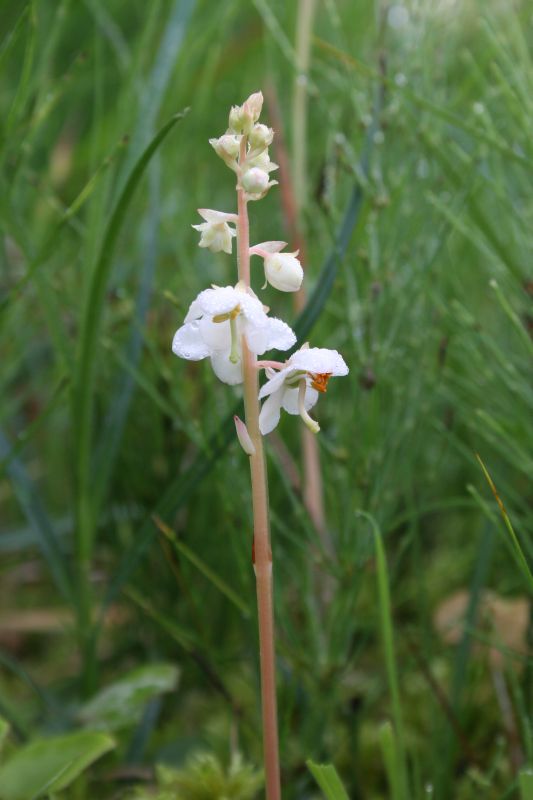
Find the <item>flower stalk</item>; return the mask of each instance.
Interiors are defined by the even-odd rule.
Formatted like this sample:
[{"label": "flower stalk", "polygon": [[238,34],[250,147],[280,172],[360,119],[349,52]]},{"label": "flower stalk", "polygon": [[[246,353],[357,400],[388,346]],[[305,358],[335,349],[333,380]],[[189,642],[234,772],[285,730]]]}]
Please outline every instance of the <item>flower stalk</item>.
[{"label": "flower stalk", "polygon": [[[259,427],[259,391],[257,358],[249,349],[243,336],[242,343],[245,422],[254,450],[250,458],[253,516],[254,569],[256,580],[260,653],[261,695],[263,726],[263,743],[267,800],[280,800],[281,796],[275,667],[274,627],[272,591],[272,559],[270,543],[267,478],[262,436]],[[239,278],[246,286],[250,286],[250,260],[248,211],[244,188],[239,184],[238,189],[238,210],[237,233]],[[240,163],[246,158],[246,136],[241,139]]]},{"label": "flower stalk", "polygon": [[[263,102],[262,92],[255,92],[240,106],[231,107],[227,133],[210,141],[217,154],[237,176],[237,214],[208,209],[198,209],[205,222],[192,226],[201,233],[199,245],[213,251],[231,254],[233,237],[237,238],[238,283],[234,286],[213,286],[200,292],[190,305],[183,323],[174,334],[171,348],[176,355],[190,361],[209,359],[216,375],[225,385],[243,385],[245,422],[234,417],[237,437],[250,462],[253,518],[253,538],[252,557],[256,581],[259,633],[263,742],[267,800],[281,800],[275,663],[272,558],[269,521],[267,474],[262,438],[278,425],[282,409],[293,415],[299,414],[306,426],[316,434],[320,427],[307,413],[326,389],[330,376],[348,374],[348,368],[338,351],[302,345],[286,362],[257,359],[269,350],[290,350],[296,343],[296,335],[286,323],[268,314],[269,308],[254,294],[250,278],[250,256],[259,255],[263,258],[266,282],[281,291],[297,292],[304,274],[296,253],[281,253],[286,242],[268,241],[250,247],[248,202],[262,199],[275,182],[268,177],[278,166],[269,160],[268,148],[273,136],[273,130],[258,122]],[[259,390],[259,369],[264,370],[268,379]]]}]

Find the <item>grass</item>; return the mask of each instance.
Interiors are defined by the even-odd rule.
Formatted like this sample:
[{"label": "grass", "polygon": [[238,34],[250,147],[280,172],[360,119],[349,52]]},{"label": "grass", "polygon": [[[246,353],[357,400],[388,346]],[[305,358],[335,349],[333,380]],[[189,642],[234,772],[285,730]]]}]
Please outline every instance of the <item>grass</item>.
[{"label": "grass", "polygon": [[[404,797],[406,779],[413,800],[523,799],[531,790],[533,668],[531,620],[511,644],[496,622],[482,616],[487,590],[503,601],[531,600],[533,435],[531,387],[532,319],[531,315],[533,23],[527,2],[405,2],[410,22],[398,28],[383,2],[333,0],[318,5],[312,42],[307,152],[309,197],[302,214],[309,261],[307,276],[308,305],[295,321],[290,300],[265,289],[263,301],[314,345],[337,348],[350,366],[350,376],[333,384],[318,406],[327,521],[336,557],[323,550],[277,446],[267,441],[276,590],[283,781],[286,800],[320,796],[305,761],[334,763],[351,799]],[[240,395],[218,384],[206,365],[178,362],[170,352],[170,340],[200,288],[233,280],[233,262],[197,248],[197,206],[232,210],[234,187],[206,141],[224,130],[228,108],[258,88],[273,87],[291,144],[297,3],[200,0],[6,2],[0,42],[0,566],[0,714],[10,722],[7,753],[22,739],[71,730],[86,696],[150,661],[178,663],[182,677],[177,691],[149,704],[141,722],[120,732],[117,747],[60,794],[64,798],[130,796],[121,779],[129,769],[164,763],[180,769],[201,750],[229,765],[236,750],[258,768],[261,764],[253,593],[248,466],[234,439],[232,418]],[[253,241],[279,238],[284,224],[276,189],[251,215]],[[467,591],[466,621],[450,642],[435,626],[435,612],[460,589]],[[300,432],[293,419],[283,419],[279,432],[300,473]],[[406,759],[407,772],[398,783],[397,764]],[[505,506],[503,521],[491,485]],[[71,611],[66,628],[59,611]],[[38,627],[44,610],[50,627]]]}]

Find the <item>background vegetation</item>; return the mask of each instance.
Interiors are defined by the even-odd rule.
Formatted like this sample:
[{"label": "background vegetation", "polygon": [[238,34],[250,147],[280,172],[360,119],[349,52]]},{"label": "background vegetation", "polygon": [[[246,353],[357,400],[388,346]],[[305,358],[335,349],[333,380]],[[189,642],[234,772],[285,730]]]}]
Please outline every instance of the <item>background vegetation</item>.
[{"label": "background vegetation", "polygon": [[[278,104],[290,150],[295,73],[294,48],[297,4],[273,0],[109,0],[3,0],[0,53],[0,384],[0,714],[8,724],[0,770],[0,796],[6,799],[139,797],[190,798],[261,796],[261,751],[247,459],[234,440],[231,417],[239,393],[217,383],[207,365],[179,362],[170,352],[171,337],[200,288],[234,281],[233,259],[197,249],[197,206],[232,210],[233,180],[206,140],[225,131],[228,108],[261,87],[267,96],[267,121]],[[532,798],[526,765],[533,762],[531,574],[533,516],[532,333],[533,14],[528,0],[409,0],[405,5],[366,0],[318,2],[309,78],[308,197],[304,213],[310,303],[297,329],[311,344],[338,348],[352,372],[332,385],[318,408],[327,523],[334,551],[323,550],[278,440],[268,446],[276,588],[283,779],[286,800],[320,796],[305,759],[334,762],[352,799],[402,797],[394,776],[407,753],[411,799]],[[253,241],[278,238],[284,223],[277,189],[251,215]],[[288,417],[278,432],[300,472],[300,426]],[[480,453],[517,532],[514,544],[474,453]],[[291,302],[268,289],[261,295],[279,316],[294,321]],[[383,541],[389,568],[390,617],[387,612],[383,565],[376,561],[375,541]],[[51,756],[68,750],[68,760],[50,766]],[[42,736],[68,736],[47,746]]]}]

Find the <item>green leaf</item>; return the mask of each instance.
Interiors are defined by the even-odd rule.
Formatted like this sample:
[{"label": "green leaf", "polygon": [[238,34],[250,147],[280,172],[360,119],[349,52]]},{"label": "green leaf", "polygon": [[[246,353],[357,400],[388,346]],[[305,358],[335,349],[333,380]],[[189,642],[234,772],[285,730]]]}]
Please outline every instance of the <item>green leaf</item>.
[{"label": "green leaf", "polygon": [[394,730],[391,723],[388,721],[381,725],[379,732],[380,743],[384,761],[388,781],[391,794],[391,800],[400,800],[402,795],[401,790],[401,772],[399,768],[398,757],[398,749]]},{"label": "green leaf", "polygon": [[135,669],[116,682],[100,691],[87,703],[83,706],[79,713],[80,720],[95,729],[116,730],[137,724],[141,718],[147,703],[152,699],[161,694],[175,690],[179,679],[179,671],[176,666],[165,663],[158,663]]},{"label": "green leaf", "polygon": [[122,191],[109,221],[92,275],[82,317],[79,350],[73,389],[74,424],[78,432],[77,439],[77,470],[79,497],[82,509],[80,524],[86,552],[90,552],[90,541],[92,530],[85,527],[86,504],[90,493],[90,461],[97,346],[98,342],[100,325],[105,304],[105,293],[110,275],[114,251],[119,233],[124,223],[131,200],[152,157],[177,122],[183,118],[184,112],[175,115],[159,130],[136,162]]},{"label": "green leaf", "polygon": [[[158,253],[158,234],[161,212],[159,200],[159,167],[157,154],[150,168],[149,181],[149,209],[147,213],[145,244],[142,259],[144,265],[141,270],[134,312],[131,319],[129,341],[123,354],[118,357],[124,368],[117,377],[116,386],[95,452],[95,495],[99,504],[103,502],[123,434],[137,379],[140,374],[137,368],[143,347],[143,329],[151,297]],[[133,160],[153,134],[153,128],[179,56],[188,26],[195,4],[195,0],[175,0],[159,43],[157,54],[140,107],[136,129],[129,151]]]},{"label": "green leaf", "polygon": [[250,617],[250,609],[243,599],[213,570],[190,548],[183,542],[181,542],[175,532],[158,517],[154,514],[154,522],[161,532],[172,544],[177,553],[184,557],[209,581],[237,607],[244,616]]},{"label": "green leaf", "polygon": [[405,747],[405,737],[399,685],[400,687],[394,641],[394,635],[388,566],[380,528],[374,518],[369,514],[359,510],[358,514],[368,520],[371,526],[374,539],[376,558],[377,584],[381,632],[384,650],[385,664],[391,697],[395,736],[395,773],[399,787],[399,797],[405,800],[409,797]]},{"label": "green leaf", "polygon": [[51,791],[59,791],[67,787],[91,764],[115,746],[114,740],[107,735],[97,732],[83,731],[34,741],[17,751],[0,769],[0,783],[2,800],[36,800]]},{"label": "green leaf", "polygon": [[520,796],[521,800],[533,800],[533,769],[531,767],[520,770],[519,777]]},{"label": "green leaf", "polygon": [[10,727],[8,723],[4,718],[0,717],[0,754],[6,739],[9,732]]},{"label": "green leaf", "polygon": [[346,792],[335,768],[333,765],[317,764],[309,759],[306,763],[309,769],[326,798],[326,800],[350,800]]},{"label": "green leaf", "polygon": [[533,593],[533,576],[526,557],[524,553],[517,535],[512,525],[511,521],[494,483],[486,467],[479,454],[475,455],[497,503],[506,528],[509,535],[511,546],[511,551],[528,587],[529,591]]},{"label": "green leaf", "polygon": [[7,466],[7,474],[12,484],[14,493],[20,507],[33,531],[55,582],[62,595],[69,603],[73,603],[73,593],[65,558],[60,545],[55,528],[44,506],[36,486],[22,462],[12,455],[14,448],[4,432],[0,429],[0,460],[2,464]]}]

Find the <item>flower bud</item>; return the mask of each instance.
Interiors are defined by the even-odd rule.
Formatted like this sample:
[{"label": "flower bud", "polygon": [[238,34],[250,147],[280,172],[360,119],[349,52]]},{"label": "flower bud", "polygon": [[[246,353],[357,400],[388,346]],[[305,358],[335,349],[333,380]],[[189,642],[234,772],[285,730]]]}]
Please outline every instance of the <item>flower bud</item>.
[{"label": "flower bud", "polygon": [[256,450],[245,424],[236,414],[234,420],[238,439],[245,453],[250,456],[255,455]]},{"label": "flower bud", "polygon": [[281,291],[292,292],[299,290],[303,279],[303,270],[299,261],[296,257],[296,253],[273,253],[265,256],[264,263],[266,280],[273,286]]},{"label": "flower bud", "polygon": [[226,134],[218,138],[213,138],[208,141],[210,143],[219,157],[220,157],[229,165],[233,165],[239,155],[240,145],[240,137],[232,134]]},{"label": "flower bud", "polygon": [[263,95],[261,91],[251,94],[243,105],[243,109],[247,115],[251,118],[252,124],[256,123],[260,116],[263,104]]},{"label": "flower bud", "polygon": [[247,168],[257,167],[265,172],[269,173],[278,169],[278,165],[271,161],[268,151],[268,147],[261,152],[256,154],[251,157],[247,157],[246,164]]},{"label": "flower bud", "polygon": [[257,167],[253,167],[244,173],[242,180],[242,185],[246,192],[252,194],[260,194],[266,191],[269,185],[269,176],[267,172]]},{"label": "flower bud", "polygon": [[263,124],[255,124],[249,135],[249,143],[253,149],[263,149],[268,147],[273,142],[274,130]]},{"label": "flower bud", "polygon": [[238,106],[232,106],[229,114],[229,118],[228,125],[229,133],[238,134],[242,133],[243,125],[243,111],[242,107]]},{"label": "flower bud", "polygon": [[261,91],[253,94],[246,100],[242,106],[233,106],[230,111],[229,118],[229,132],[237,134],[249,134],[260,115],[263,103],[263,96]]}]

